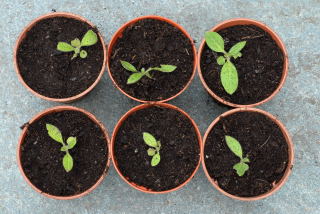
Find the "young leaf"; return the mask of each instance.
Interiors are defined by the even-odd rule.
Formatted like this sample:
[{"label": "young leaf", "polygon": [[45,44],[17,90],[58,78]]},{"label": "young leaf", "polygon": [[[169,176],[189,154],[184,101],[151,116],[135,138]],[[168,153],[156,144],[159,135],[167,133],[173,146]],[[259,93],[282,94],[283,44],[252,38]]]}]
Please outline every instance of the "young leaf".
[{"label": "young leaf", "polygon": [[66,152],[68,150],[68,146],[65,146],[61,147],[60,151]]},{"label": "young leaf", "polygon": [[242,56],[242,53],[240,52],[232,57],[234,57],[234,59],[238,59],[237,58]]},{"label": "young leaf", "polygon": [[64,168],[66,171],[67,172],[71,171],[73,167],[73,159],[71,155],[67,152],[63,158],[63,164]]},{"label": "young leaf", "polygon": [[223,56],[219,56],[217,59],[217,63],[220,65],[224,65],[225,63],[225,58]]},{"label": "young leaf", "polygon": [[150,148],[147,150],[148,156],[154,156],[156,154],[156,150],[152,148]]},{"label": "young leaf", "polygon": [[151,161],[151,166],[157,166],[159,164],[160,160],[160,154],[158,153],[154,155]]},{"label": "young leaf", "polygon": [[136,72],[138,72],[136,68],[130,63],[129,62],[120,60],[122,67],[129,71]]},{"label": "young leaf", "polygon": [[71,41],[71,45],[74,47],[80,47],[81,45],[81,43],[79,39],[77,38]]},{"label": "young leaf", "polygon": [[64,52],[70,52],[74,51],[74,47],[69,44],[65,42],[58,42],[57,46],[57,50]]},{"label": "young leaf", "polygon": [[233,56],[233,57],[237,56],[238,53],[243,49],[246,44],[246,41],[243,41],[236,43],[234,46],[233,45],[229,51],[229,55]]},{"label": "young leaf", "polygon": [[238,74],[236,69],[232,62],[228,61],[223,65],[223,66],[220,73],[220,77],[222,85],[227,93],[231,95],[237,90],[238,86]]},{"label": "young leaf", "polygon": [[127,84],[132,84],[137,82],[144,76],[143,73],[139,73],[141,72],[137,73],[131,74],[127,81]]},{"label": "young leaf", "polygon": [[163,72],[173,72],[177,67],[173,65],[166,65],[162,64],[162,65],[159,66],[161,67],[156,67],[151,70],[157,70]]},{"label": "young leaf", "polygon": [[90,46],[95,44],[96,42],[97,44],[98,39],[97,35],[94,31],[90,30],[89,29],[83,37],[81,41],[81,46]]},{"label": "young leaf", "polygon": [[143,139],[145,143],[149,146],[156,148],[158,145],[158,144],[154,136],[147,132],[143,132]]},{"label": "young leaf", "polygon": [[50,124],[46,124],[46,128],[48,132],[48,135],[54,140],[58,142],[63,144],[63,140],[62,135],[59,129],[55,126]]},{"label": "young leaf", "polygon": [[76,144],[77,140],[76,137],[69,137],[67,140],[68,149],[72,149]]},{"label": "young leaf", "polygon": [[82,58],[86,58],[87,56],[87,52],[85,50],[81,50],[80,53],[80,57]]},{"label": "young leaf", "polygon": [[222,37],[216,32],[206,32],[205,35],[205,40],[207,45],[208,45],[210,49],[216,52],[220,52],[223,53],[225,52],[224,47],[224,41]]},{"label": "young leaf", "polygon": [[249,169],[249,166],[245,163],[241,162],[236,164],[233,166],[233,170],[234,168],[239,176],[243,176],[245,172]]},{"label": "young leaf", "polygon": [[241,144],[234,138],[230,136],[226,135],[225,138],[227,145],[232,152],[241,159],[242,159],[242,155],[243,155]]},{"label": "young leaf", "polygon": [[251,162],[250,161],[248,157],[246,157],[242,159],[242,162],[247,163]]}]

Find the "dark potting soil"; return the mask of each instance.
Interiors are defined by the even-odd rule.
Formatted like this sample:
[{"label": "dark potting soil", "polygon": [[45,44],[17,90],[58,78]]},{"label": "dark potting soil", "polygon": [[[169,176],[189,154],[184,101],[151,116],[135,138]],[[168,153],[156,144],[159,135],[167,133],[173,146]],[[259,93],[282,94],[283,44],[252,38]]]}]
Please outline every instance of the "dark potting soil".
[{"label": "dark potting soil", "polygon": [[[273,183],[277,183],[283,176],[285,171],[288,166],[288,147],[285,139],[279,127],[275,123],[265,116],[259,113],[247,112],[239,112],[222,118],[220,120],[211,131],[206,141],[204,151],[205,164],[209,174],[213,179],[217,181],[219,186],[227,192],[233,195],[245,197],[257,196],[272,190]],[[249,170],[240,178],[232,166],[241,160],[231,152],[225,141],[225,135],[231,136],[237,139],[241,145],[243,150],[243,156],[248,155],[249,161]]]},{"label": "dark potting soil", "polygon": [[[136,98],[149,101],[156,101],[172,97],[184,88],[192,76],[194,55],[191,42],[181,31],[172,25],[163,21],[152,19],[146,19],[137,22],[125,29],[121,38],[118,39],[112,50],[110,62],[110,70],[113,77],[121,89],[130,95]],[[161,64],[168,64],[177,66],[176,70],[170,73],[165,73],[157,71],[151,71],[152,79],[144,77],[137,83],[128,85],[127,80],[132,72],[125,70],[121,65],[120,60],[124,60],[129,62],[135,66],[139,71],[142,68],[157,67]]]},{"label": "dark potting soil", "polygon": [[238,25],[218,31],[219,34],[224,38],[225,44],[225,50],[229,51],[232,46],[241,41],[247,41],[246,46],[241,50],[242,56],[236,59],[231,59],[237,69],[239,79],[238,88],[232,96],[226,93],[220,81],[220,73],[222,66],[218,65],[216,61],[217,58],[222,55],[212,51],[206,44],[203,50],[200,63],[202,74],[207,85],[215,94],[227,101],[237,104],[251,104],[256,103],[265,99],[275,91],[279,84],[282,76],[283,70],[284,56],[280,49],[270,35],[261,28],[251,25]]},{"label": "dark potting soil", "polygon": [[[161,107],[154,106],[152,107],[143,109],[136,112],[129,116],[124,122],[117,133],[114,147],[115,157],[121,172],[129,181],[154,191],[163,191],[172,189],[178,186],[187,180],[195,170],[199,162],[200,154],[200,150],[197,138],[196,132],[190,120],[180,112],[175,110]],[[161,142],[161,147],[160,152],[161,160],[159,164],[154,167],[150,164],[152,157],[148,156],[147,151],[148,147],[143,140],[143,132],[148,132]]]},{"label": "dark potting soil", "polygon": [[[47,115],[29,125],[28,130],[21,148],[21,161],[22,167],[26,175],[34,185],[42,191],[57,196],[69,196],[81,193],[87,190],[94,185],[101,175],[107,171],[106,167],[108,154],[107,141],[101,128],[83,113],[76,111],[62,111]],[[70,172],[66,172],[62,164],[62,160],[65,153],[60,151],[61,144],[53,140],[48,134],[46,127],[46,122],[58,127],[62,133],[64,141],[70,136],[77,137],[77,144],[69,151],[74,160],[74,164],[73,168]]]},{"label": "dark potting soil", "polygon": [[58,42],[66,42],[70,44],[71,40],[79,37],[80,41],[87,31],[91,29],[97,33],[97,29],[93,29],[88,24],[71,18],[57,17],[43,20],[34,25],[26,35],[19,47],[17,53],[17,60],[21,75],[28,86],[40,94],[52,98],[67,98],[77,95],[90,87],[98,77],[102,68],[104,55],[101,41],[99,40],[94,46],[80,48],[87,51],[88,55],[84,60],[79,56],[71,60],[74,52],[65,53],[57,50],[57,46]]}]

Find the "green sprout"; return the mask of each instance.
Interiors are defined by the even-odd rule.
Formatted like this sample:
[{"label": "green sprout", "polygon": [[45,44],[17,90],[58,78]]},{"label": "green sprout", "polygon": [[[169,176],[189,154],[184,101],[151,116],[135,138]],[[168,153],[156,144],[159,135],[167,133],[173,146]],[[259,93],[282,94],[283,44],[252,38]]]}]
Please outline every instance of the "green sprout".
[{"label": "green sprout", "polygon": [[212,50],[219,53],[223,53],[225,55],[217,57],[217,63],[222,66],[222,68],[220,74],[220,79],[223,87],[227,93],[231,95],[237,90],[238,86],[238,75],[237,70],[233,63],[231,61],[232,57],[235,59],[242,56],[241,50],[245,47],[246,43],[246,41],[242,41],[237,43],[233,46],[231,48],[228,53],[225,51],[224,46],[224,41],[222,37],[216,32],[206,32],[205,35],[205,39],[206,43],[209,47]]},{"label": "green sprout", "polygon": [[58,42],[57,46],[57,50],[64,52],[74,52],[73,56],[72,56],[71,60],[77,57],[78,55],[79,54],[81,58],[86,58],[88,54],[87,51],[83,50],[81,50],[81,48],[87,46],[91,46],[97,43],[98,39],[97,35],[94,31],[90,30],[89,29],[83,37],[81,41],[80,40],[79,38],[75,38],[75,39],[71,41],[71,44],[64,42]]},{"label": "green sprout", "polygon": [[65,170],[67,172],[71,171],[73,167],[73,159],[69,152],[69,150],[73,148],[76,145],[77,141],[76,137],[69,137],[67,140],[67,144],[64,143],[61,132],[60,131],[56,126],[50,124],[46,124],[46,128],[50,137],[57,142],[61,143],[62,145],[60,151],[65,152],[67,153],[64,155],[62,163]]},{"label": "green sprout", "polygon": [[153,79],[150,73],[150,71],[154,70],[155,71],[159,71],[167,73],[173,72],[177,67],[173,65],[167,65],[163,64],[159,66],[161,67],[151,67],[146,70],[143,68],[139,71],[130,63],[129,62],[120,60],[122,67],[129,71],[133,72],[134,73],[130,75],[127,81],[127,84],[133,84],[139,81],[143,76],[147,76],[148,78]]},{"label": "green sprout", "polygon": [[151,165],[152,166],[157,166],[159,164],[160,160],[160,151],[161,145],[160,141],[157,141],[154,136],[149,133],[145,132],[143,132],[143,136],[144,142],[149,146],[153,148],[149,148],[147,151],[148,156],[152,156]]},{"label": "green sprout", "polygon": [[236,139],[230,136],[226,135],[225,138],[227,145],[232,152],[237,156],[240,158],[240,162],[235,164],[233,167],[234,171],[235,169],[236,171],[239,176],[243,176],[244,174],[249,168],[248,164],[245,164],[250,162],[249,158],[246,156],[247,157],[243,157],[243,153],[241,145]]}]

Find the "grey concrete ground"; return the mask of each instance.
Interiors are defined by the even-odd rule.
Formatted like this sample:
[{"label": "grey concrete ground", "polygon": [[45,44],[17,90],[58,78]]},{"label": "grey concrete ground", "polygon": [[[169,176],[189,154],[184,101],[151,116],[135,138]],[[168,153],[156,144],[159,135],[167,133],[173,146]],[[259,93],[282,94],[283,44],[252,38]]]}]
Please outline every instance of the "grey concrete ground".
[{"label": "grey concrete ground", "polygon": [[[96,214],[105,213],[202,213],[320,213],[320,165],[320,141],[319,137],[320,119],[320,59],[319,39],[320,31],[320,0],[307,1],[293,0],[250,1],[240,0],[235,1],[193,0],[142,1],[136,0],[127,1],[79,0],[40,0],[2,0],[0,6],[0,80],[0,210],[0,214],[15,213],[69,213],[92,213]],[[201,168],[191,182],[181,190],[167,195],[151,195],[142,193],[133,189],[123,182],[112,167],[103,183],[88,196],[72,201],[56,201],[41,196],[30,188],[19,173],[16,161],[16,149],[21,125],[40,111],[58,104],[45,101],[35,97],[19,83],[13,68],[12,53],[15,40],[25,25],[38,16],[51,11],[51,9],[76,13],[87,18],[97,25],[108,43],[113,33],[125,22],[140,15],[155,14],[170,18],[184,26],[199,45],[204,32],[223,20],[236,17],[244,17],[256,19],[265,22],[279,34],[287,46],[290,61],[288,78],[283,89],[272,101],[259,107],[274,114],[285,124],[292,136],[295,148],[295,164],[293,172],[285,186],[274,195],[264,200],[250,203],[235,201],[225,197],[215,190],[207,180]],[[128,99],[112,86],[109,76],[106,72],[102,80],[94,90],[82,100],[72,104],[86,109],[95,114],[111,132],[120,116],[138,103]],[[170,103],[175,104],[191,114],[203,133],[214,118],[227,109],[214,103],[204,90],[197,76],[187,91]]]}]

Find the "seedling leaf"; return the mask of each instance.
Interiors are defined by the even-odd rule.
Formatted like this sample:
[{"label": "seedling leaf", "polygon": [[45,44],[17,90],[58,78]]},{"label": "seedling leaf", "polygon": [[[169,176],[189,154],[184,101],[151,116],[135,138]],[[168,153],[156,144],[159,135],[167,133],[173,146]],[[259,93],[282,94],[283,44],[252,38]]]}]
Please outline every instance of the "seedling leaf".
[{"label": "seedling leaf", "polygon": [[241,160],[245,163],[249,163],[250,162],[249,158],[246,157]]},{"label": "seedling leaf", "polygon": [[220,65],[224,65],[226,60],[225,59],[223,56],[219,56],[217,59],[217,63]]},{"label": "seedling leaf", "polygon": [[225,138],[227,145],[232,152],[241,159],[242,159],[243,151],[242,153],[242,148],[239,142],[234,138],[230,136],[226,135]]},{"label": "seedling leaf", "polygon": [[65,146],[61,147],[60,151],[66,152],[68,150],[68,146]]},{"label": "seedling leaf", "polygon": [[87,53],[85,50],[81,50],[80,53],[80,57],[82,58],[86,58],[88,54]]},{"label": "seedling leaf", "polygon": [[164,64],[160,65],[160,67],[156,67],[151,70],[157,70],[163,72],[169,72],[167,73],[172,72],[177,68],[177,67],[173,65],[167,65]]},{"label": "seedling leaf", "polygon": [[69,44],[65,42],[58,42],[57,46],[57,50],[64,52],[70,52],[74,51],[74,47]]},{"label": "seedling leaf", "polygon": [[77,38],[71,41],[71,45],[74,47],[80,47],[81,45],[81,43],[79,39]]},{"label": "seedling leaf", "polygon": [[157,166],[159,164],[160,160],[160,154],[158,153],[154,155],[151,161],[151,166]]},{"label": "seedling leaf", "polygon": [[97,44],[98,39],[97,35],[94,31],[90,30],[89,29],[83,37],[81,41],[81,46],[90,46],[95,44],[96,42]]},{"label": "seedling leaf", "polygon": [[67,140],[68,149],[71,149],[76,145],[77,141],[76,137],[69,137]]},{"label": "seedling leaf", "polygon": [[238,74],[236,69],[232,62],[228,61],[223,65],[223,66],[221,70],[220,77],[222,85],[227,93],[231,95],[237,90],[238,86]]},{"label": "seedling leaf", "polygon": [[138,82],[143,76],[143,74],[141,73],[133,73],[135,74],[131,74],[128,79],[127,82],[127,84],[132,84]]},{"label": "seedling leaf", "polygon": [[55,126],[51,124],[46,124],[46,128],[48,132],[48,135],[54,140],[58,142],[63,144],[63,140],[62,135],[59,129]]},{"label": "seedling leaf", "polygon": [[246,41],[243,41],[236,43],[234,46],[233,45],[229,51],[229,55],[233,56],[234,57],[238,57],[238,53],[245,47],[246,43]]},{"label": "seedling leaf", "polygon": [[239,176],[243,176],[245,172],[249,169],[249,167],[246,163],[242,162],[236,164],[233,166],[233,170],[234,168]]},{"label": "seedling leaf", "polygon": [[147,150],[148,156],[154,156],[156,154],[156,150],[152,148],[150,148]]},{"label": "seedling leaf", "polygon": [[71,155],[67,152],[63,158],[63,166],[66,172],[68,172],[72,170],[73,166],[73,159]]},{"label": "seedling leaf", "polygon": [[143,132],[143,137],[144,141],[148,146],[156,148],[157,146],[158,145],[156,140],[154,136],[147,132]]},{"label": "seedling leaf", "polygon": [[205,40],[207,45],[208,45],[210,49],[216,52],[224,53],[225,52],[224,47],[224,41],[222,37],[216,32],[206,32],[205,35]]},{"label": "seedling leaf", "polygon": [[136,68],[130,63],[129,62],[120,60],[121,64],[123,67],[124,68],[129,71],[136,72],[138,72]]}]

